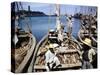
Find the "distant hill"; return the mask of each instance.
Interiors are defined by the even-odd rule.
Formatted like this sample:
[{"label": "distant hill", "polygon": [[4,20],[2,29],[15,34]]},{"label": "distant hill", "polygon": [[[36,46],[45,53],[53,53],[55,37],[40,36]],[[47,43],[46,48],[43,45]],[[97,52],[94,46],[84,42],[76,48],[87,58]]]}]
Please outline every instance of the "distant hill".
[{"label": "distant hill", "polygon": [[16,15],[23,15],[24,14],[26,16],[31,16],[35,17],[42,16],[49,16],[44,13],[39,11],[31,11],[21,10],[18,12],[13,12],[12,10],[12,14],[13,13]]},{"label": "distant hill", "polygon": [[29,16],[48,16],[44,13],[39,11],[32,11],[31,12],[27,12],[25,13]]}]

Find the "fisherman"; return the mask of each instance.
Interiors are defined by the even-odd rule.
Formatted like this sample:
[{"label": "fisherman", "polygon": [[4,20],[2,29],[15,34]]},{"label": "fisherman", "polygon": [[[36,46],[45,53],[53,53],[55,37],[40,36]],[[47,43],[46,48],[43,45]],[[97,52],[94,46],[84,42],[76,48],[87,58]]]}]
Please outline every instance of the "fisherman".
[{"label": "fisherman", "polygon": [[49,71],[53,71],[51,70],[56,69],[60,66],[60,62],[54,51],[54,49],[53,44],[50,44],[49,47],[48,51],[45,53],[46,60],[45,58],[46,64],[46,70]]},{"label": "fisherman", "polygon": [[83,65],[82,63],[82,69],[92,69],[93,68],[92,64],[93,60],[93,57],[96,53],[94,49],[92,48],[91,47],[91,40],[89,38],[85,38],[84,42],[83,40],[84,45],[83,48],[84,46],[84,51],[82,53],[82,61]]},{"label": "fisherman", "polygon": [[58,36],[58,42],[60,46],[61,46],[61,45],[63,41],[64,35],[63,37],[63,32],[61,31],[59,31]]},{"label": "fisherman", "polygon": [[71,34],[72,32],[72,16],[69,16],[67,19],[68,22],[67,25],[68,32]]},{"label": "fisherman", "polygon": [[61,23],[61,26],[59,30],[58,31],[58,39],[57,37],[59,45],[60,45],[60,47],[63,42],[64,37],[63,30],[64,32],[64,27]]}]

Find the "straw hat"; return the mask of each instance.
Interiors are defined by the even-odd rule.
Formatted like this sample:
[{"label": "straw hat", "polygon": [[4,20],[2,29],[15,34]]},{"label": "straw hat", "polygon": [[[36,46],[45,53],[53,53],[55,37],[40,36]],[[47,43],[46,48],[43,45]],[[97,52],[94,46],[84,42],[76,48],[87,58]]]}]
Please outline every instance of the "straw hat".
[{"label": "straw hat", "polygon": [[50,43],[49,48],[54,48],[52,43],[51,45]]},{"label": "straw hat", "polygon": [[93,25],[91,28],[96,29],[96,26]]},{"label": "straw hat", "polygon": [[88,38],[84,38],[86,39],[82,42],[85,44],[91,47],[91,40]]}]

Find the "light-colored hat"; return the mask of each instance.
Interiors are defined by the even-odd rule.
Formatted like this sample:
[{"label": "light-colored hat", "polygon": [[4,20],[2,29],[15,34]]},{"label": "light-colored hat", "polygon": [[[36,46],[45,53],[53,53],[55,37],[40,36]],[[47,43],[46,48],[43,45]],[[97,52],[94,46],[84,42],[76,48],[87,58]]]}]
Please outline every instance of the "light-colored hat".
[{"label": "light-colored hat", "polygon": [[96,26],[93,25],[91,28],[96,29]]},{"label": "light-colored hat", "polygon": [[53,47],[58,47],[59,45],[55,43],[54,45],[53,43]]},{"label": "light-colored hat", "polygon": [[56,31],[53,29],[48,30],[51,32]]},{"label": "light-colored hat", "polygon": [[91,47],[91,40],[88,38],[84,38],[86,39],[82,42],[85,44]]},{"label": "light-colored hat", "polygon": [[49,48],[54,48],[52,43],[51,45],[50,43]]}]

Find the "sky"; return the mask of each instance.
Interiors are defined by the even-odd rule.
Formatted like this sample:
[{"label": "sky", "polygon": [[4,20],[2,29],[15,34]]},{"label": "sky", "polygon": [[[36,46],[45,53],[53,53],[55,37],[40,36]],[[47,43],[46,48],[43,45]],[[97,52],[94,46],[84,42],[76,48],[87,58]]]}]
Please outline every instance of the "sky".
[{"label": "sky", "polygon": [[[25,2],[21,2],[22,6],[23,6],[24,10],[28,10],[28,6],[30,6],[31,11],[39,11],[43,12],[48,15],[50,15],[55,14],[56,6],[56,4],[51,4],[41,3],[37,3]],[[83,13],[87,13],[91,12],[91,10],[92,8],[92,11],[94,14],[97,9],[96,7],[90,6],[85,6],[71,5],[60,5],[60,10],[61,14],[72,14],[80,12]],[[89,7],[90,9],[90,10],[88,9]]]}]

